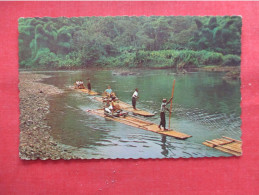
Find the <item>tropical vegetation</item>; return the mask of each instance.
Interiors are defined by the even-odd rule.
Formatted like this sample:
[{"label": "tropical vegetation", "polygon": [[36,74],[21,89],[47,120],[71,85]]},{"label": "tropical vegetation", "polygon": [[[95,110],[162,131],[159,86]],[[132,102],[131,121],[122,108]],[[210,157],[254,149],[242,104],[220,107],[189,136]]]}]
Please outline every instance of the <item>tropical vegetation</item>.
[{"label": "tropical vegetation", "polygon": [[240,17],[236,16],[226,16],[222,17],[218,16],[199,17],[181,16],[172,16],[130,17],[123,16],[119,17],[80,17],[68,18],[64,17],[54,18],[47,17],[41,18],[19,18],[19,60],[20,68],[31,68],[42,69],[51,68],[55,69],[62,68],[113,67],[144,68],[169,68],[174,67],[179,68],[201,67],[209,65],[224,66],[240,66],[241,43],[240,42],[242,21]]}]

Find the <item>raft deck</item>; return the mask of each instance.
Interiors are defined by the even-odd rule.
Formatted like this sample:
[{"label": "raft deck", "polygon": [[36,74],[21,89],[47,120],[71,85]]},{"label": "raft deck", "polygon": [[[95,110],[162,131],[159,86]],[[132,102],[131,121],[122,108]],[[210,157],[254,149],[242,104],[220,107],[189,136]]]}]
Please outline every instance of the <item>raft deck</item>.
[{"label": "raft deck", "polygon": [[96,92],[91,90],[90,92],[89,90],[85,88],[86,89],[75,89],[80,91],[86,93],[89,95],[93,95],[92,96],[100,94]]},{"label": "raft deck", "polygon": [[[119,102],[119,106],[120,104],[121,109],[126,111],[131,112],[134,114],[143,116],[148,117],[154,116],[155,114],[142,110],[139,109],[135,110],[134,110],[132,106],[124,102],[120,101]],[[103,101],[102,97],[94,97],[94,99],[100,102],[104,102]]]},{"label": "raft deck", "polygon": [[237,156],[241,156],[242,154],[242,141],[236,140],[228,137],[222,136],[222,138],[216,139],[214,139],[210,141],[206,140],[203,144],[209,147],[211,147],[227,153]]},{"label": "raft deck", "polygon": [[125,118],[121,117],[109,117],[104,115],[104,110],[102,109],[98,109],[96,110],[88,110],[89,113],[103,117],[114,121],[122,123],[127,125],[145,130],[150,131],[164,135],[165,135],[177,138],[177,139],[181,139],[183,140],[188,138],[192,136],[183,133],[172,130],[163,131],[157,127],[159,126],[158,125],[151,122],[131,116],[126,116]]}]

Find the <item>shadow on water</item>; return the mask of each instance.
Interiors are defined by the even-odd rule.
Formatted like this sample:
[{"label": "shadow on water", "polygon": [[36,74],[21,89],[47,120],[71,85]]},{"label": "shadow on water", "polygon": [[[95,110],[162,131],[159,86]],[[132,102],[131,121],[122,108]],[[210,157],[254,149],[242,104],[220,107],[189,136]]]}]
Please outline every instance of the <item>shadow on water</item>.
[{"label": "shadow on water", "polygon": [[[61,143],[84,149],[83,151],[91,158],[161,158],[166,157],[170,158],[187,157],[220,156],[229,156],[229,155],[205,146],[201,144],[204,140],[217,138],[223,135],[239,139],[241,135],[240,124],[240,82],[225,83],[222,78],[222,73],[200,72],[189,73],[185,75],[176,75],[172,70],[138,70],[139,74],[127,76],[113,75],[111,71],[92,71],[72,71],[46,72],[53,77],[44,80],[45,83],[54,85],[64,90],[65,92],[50,99],[50,112],[48,115],[48,122],[52,129],[52,136]],[[69,88],[77,80],[81,79],[85,82],[90,78],[93,90],[99,92],[103,92],[107,85],[110,85],[123,102],[131,103],[131,96],[135,88],[139,87],[139,94],[140,98],[137,103],[137,107],[151,112],[155,112],[159,113],[160,106],[162,98],[170,98],[173,79],[176,79],[175,94],[172,119],[171,120],[173,129],[192,135],[193,137],[186,140],[178,140],[173,138],[135,128],[96,116],[87,113],[86,110],[100,108],[101,104],[89,96],[83,93],[77,92]],[[153,117],[148,119],[157,124],[159,123],[159,114],[157,114]]]}]

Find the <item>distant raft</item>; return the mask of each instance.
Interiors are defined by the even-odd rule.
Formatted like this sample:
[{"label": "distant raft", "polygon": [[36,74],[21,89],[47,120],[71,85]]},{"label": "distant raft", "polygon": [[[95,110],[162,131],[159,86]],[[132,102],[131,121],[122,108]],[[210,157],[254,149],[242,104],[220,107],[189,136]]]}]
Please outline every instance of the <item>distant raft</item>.
[{"label": "distant raft", "polygon": [[87,94],[92,96],[97,95],[99,95],[99,93],[91,90],[90,92],[87,88],[86,89],[83,85],[84,88],[80,88],[82,89],[78,88],[74,83],[74,87],[71,86],[70,88],[73,89],[80,91],[84,93],[88,93]]},{"label": "distant raft", "polygon": [[91,90],[91,91],[85,88],[86,89],[76,89],[82,91],[83,92],[89,94],[87,95],[92,95],[92,96],[100,94],[96,92]]},{"label": "distant raft", "polygon": [[132,116],[120,117],[109,117],[104,114],[104,110],[102,109],[98,109],[96,110],[87,110],[89,113],[100,116],[104,118],[112,120],[118,122],[134,127],[145,130],[150,131],[164,135],[170,136],[178,139],[182,139],[183,140],[188,138],[192,136],[179,132],[173,130],[161,131],[161,129],[159,129],[157,124],[141,119]]},{"label": "distant raft", "polygon": [[214,139],[210,141],[206,140],[203,144],[209,147],[211,147],[227,153],[237,156],[241,156],[242,154],[242,141],[236,140],[228,137],[222,136],[222,138],[218,139]]},{"label": "distant raft", "polygon": [[[142,110],[139,109],[135,110],[134,110],[132,106],[124,102],[120,101],[119,100],[119,104],[121,108],[121,109],[126,111],[131,112],[134,114],[142,116],[149,117],[154,116],[155,114]],[[103,101],[102,97],[94,97],[94,99],[100,102],[104,102]]]}]

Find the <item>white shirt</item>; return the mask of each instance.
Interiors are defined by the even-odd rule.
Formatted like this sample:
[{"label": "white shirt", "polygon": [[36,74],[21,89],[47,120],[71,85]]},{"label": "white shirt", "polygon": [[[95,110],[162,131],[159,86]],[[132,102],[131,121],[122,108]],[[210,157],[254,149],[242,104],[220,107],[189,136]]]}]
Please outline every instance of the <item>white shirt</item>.
[{"label": "white shirt", "polygon": [[165,112],[167,103],[165,102],[164,104],[164,101],[161,105],[161,110],[159,111],[164,112]]},{"label": "white shirt", "polygon": [[135,91],[132,96],[132,97],[137,98],[138,97],[138,93],[139,92]]}]

